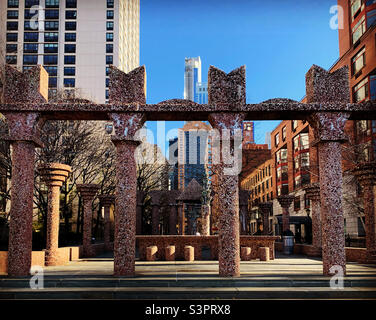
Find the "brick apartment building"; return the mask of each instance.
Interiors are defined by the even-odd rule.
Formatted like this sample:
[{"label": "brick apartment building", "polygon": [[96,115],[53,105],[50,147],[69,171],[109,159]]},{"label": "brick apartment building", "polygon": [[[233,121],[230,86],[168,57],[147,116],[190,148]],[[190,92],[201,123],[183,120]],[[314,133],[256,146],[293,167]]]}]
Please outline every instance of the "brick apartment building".
[{"label": "brick apartment building", "polygon": [[[310,204],[305,195],[304,186],[318,181],[317,149],[311,145],[314,139],[312,130],[306,121],[294,120],[292,121],[283,121],[271,132],[271,153],[270,158],[250,173],[242,174],[241,186],[248,190],[258,190],[260,183],[262,189],[262,181],[254,180],[259,173],[259,169],[271,165],[272,177],[271,181],[272,187],[274,234],[280,234],[280,217],[282,210],[276,198],[277,196],[287,194],[294,195],[295,200],[290,209],[290,217],[291,229],[294,233],[298,230],[304,238],[309,220]],[[343,8],[344,16],[343,29],[339,29],[339,47],[340,57],[330,69],[331,73],[345,65],[349,67],[350,96],[352,102],[358,102],[376,99],[376,0],[338,0],[338,5]],[[350,171],[358,161],[376,161],[376,121],[366,120],[348,121],[345,129],[349,141],[343,145],[343,169],[344,173],[343,182],[343,201],[345,221],[345,232],[352,237],[364,236],[363,224],[360,218],[362,214],[359,209],[362,205],[362,199],[361,188]],[[257,205],[265,194],[260,192],[261,198],[254,192],[251,197],[250,204],[251,221]]]}]

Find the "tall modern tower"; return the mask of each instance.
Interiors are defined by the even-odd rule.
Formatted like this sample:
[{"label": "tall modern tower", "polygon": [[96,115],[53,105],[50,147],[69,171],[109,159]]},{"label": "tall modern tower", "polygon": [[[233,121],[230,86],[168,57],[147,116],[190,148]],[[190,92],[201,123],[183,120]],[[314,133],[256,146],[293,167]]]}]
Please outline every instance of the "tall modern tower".
[{"label": "tall modern tower", "polygon": [[207,104],[207,83],[201,83],[201,60],[199,56],[194,58],[185,58],[185,62],[184,85],[184,98],[201,104]]},{"label": "tall modern tower", "polygon": [[59,90],[65,90],[98,103],[105,103],[108,98],[108,66],[113,65],[126,72],[130,71],[139,66],[139,31],[140,9],[139,0],[0,0],[0,57],[4,57],[6,62],[19,68],[25,70],[39,64],[44,66],[49,74],[49,92],[51,96]]}]

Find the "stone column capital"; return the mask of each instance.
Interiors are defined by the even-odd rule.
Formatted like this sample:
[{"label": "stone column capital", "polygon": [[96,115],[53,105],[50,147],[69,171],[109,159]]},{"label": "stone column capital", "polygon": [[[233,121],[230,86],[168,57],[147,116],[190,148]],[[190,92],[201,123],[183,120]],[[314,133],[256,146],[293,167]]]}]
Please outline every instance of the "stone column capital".
[{"label": "stone column capital", "polygon": [[41,164],[38,168],[38,170],[42,180],[43,181],[45,182],[47,186],[56,186],[61,187],[66,180],[68,176],[71,171],[71,167],[67,165],[63,164],[55,163],[47,163],[45,164]]},{"label": "stone column capital", "polygon": [[369,162],[358,164],[353,171],[353,173],[356,177],[358,181],[364,189],[365,186],[366,187],[371,187],[375,185],[376,185],[376,163],[374,160],[373,162]]},{"label": "stone column capital", "polygon": [[268,214],[270,213],[273,206],[272,202],[268,202],[264,203],[260,203],[258,206],[264,216],[264,214]]},{"label": "stone column capital", "polygon": [[105,207],[110,207],[113,203],[114,205],[115,201],[116,197],[113,195],[99,195],[98,198],[99,199],[101,204]]},{"label": "stone column capital", "polygon": [[[224,112],[220,113],[213,113],[209,114],[208,120],[214,129],[218,130],[219,131],[219,135],[217,138],[217,140],[222,138],[222,130],[230,130],[231,136],[233,136],[234,132],[234,130],[242,128],[242,124],[245,118],[245,113],[227,113]],[[216,140],[216,137],[213,136],[213,140]]]},{"label": "stone column capital", "polygon": [[295,197],[290,195],[280,195],[282,196],[278,196],[277,199],[280,205],[283,209],[289,209],[290,206],[294,200]]},{"label": "stone column capital", "polygon": [[3,136],[2,138],[7,141],[12,142],[20,141],[24,141],[33,143],[37,147],[44,147],[40,139],[40,130],[44,124],[45,120],[40,113],[36,112],[27,112],[23,113],[19,112],[4,112],[4,115],[7,121],[9,134]]},{"label": "stone column capital", "polygon": [[112,140],[116,142],[117,141],[123,141],[131,143],[134,142],[139,141],[134,138],[138,130],[142,128],[146,120],[146,117],[144,113],[135,113],[137,112],[129,113],[123,113],[120,112],[116,113],[109,113],[109,117],[113,122],[115,131]]},{"label": "stone column capital", "polygon": [[100,188],[99,185],[95,184],[78,184],[77,186],[77,190],[80,194],[83,199],[88,201],[92,201]]},{"label": "stone column capital", "polygon": [[343,142],[347,140],[347,137],[344,131],[345,126],[346,122],[350,116],[350,113],[346,112],[317,112],[310,115],[307,120],[312,128],[314,129],[315,143],[326,142],[332,142],[336,141],[339,142]]},{"label": "stone column capital", "polygon": [[316,182],[318,183],[311,183],[311,184],[306,186],[303,188],[308,198],[313,201],[320,201],[320,183]]}]

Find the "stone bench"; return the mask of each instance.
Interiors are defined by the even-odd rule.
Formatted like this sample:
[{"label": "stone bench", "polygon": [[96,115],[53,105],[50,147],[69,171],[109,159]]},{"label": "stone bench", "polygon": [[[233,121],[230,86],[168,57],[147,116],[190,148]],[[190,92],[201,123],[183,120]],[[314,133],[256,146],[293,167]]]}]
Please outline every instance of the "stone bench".
[{"label": "stone bench", "polygon": [[175,261],[175,246],[171,245],[166,247],[165,248],[165,260],[168,261]]},{"label": "stone bench", "polygon": [[184,255],[185,261],[194,261],[194,247],[190,246],[185,246],[184,249]]},{"label": "stone bench", "polygon": [[146,253],[146,260],[149,261],[154,261],[156,260],[156,256],[158,249],[158,247],[156,246],[149,246],[148,248],[147,246]]},{"label": "stone bench", "polygon": [[241,247],[241,260],[244,261],[250,261],[251,259],[251,248],[249,247]]},{"label": "stone bench", "polygon": [[260,247],[258,250],[260,261],[269,261],[270,259],[270,249],[267,247]]}]

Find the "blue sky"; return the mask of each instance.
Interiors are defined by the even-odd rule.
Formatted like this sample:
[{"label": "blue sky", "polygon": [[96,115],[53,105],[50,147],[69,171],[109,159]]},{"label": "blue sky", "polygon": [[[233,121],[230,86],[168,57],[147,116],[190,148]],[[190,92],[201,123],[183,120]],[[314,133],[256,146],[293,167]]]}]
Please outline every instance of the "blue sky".
[{"label": "blue sky", "polygon": [[[338,57],[338,32],[329,28],[329,22],[332,17],[329,11],[331,6],[336,5],[336,0],[267,0],[261,1],[241,0],[140,0],[141,10],[140,25],[140,64],[146,66],[147,74],[147,103],[157,103],[164,100],[183,97],[184,81],[184,58],[200,56],[202,61],[202,79],[206,82],[209,65],[213,65],[227,72],[246,64],[247,82],[247,103],[257,103],[272,98],[280,97],[300,100],[305,94],[305,74],[314,63],[328,70]],[[265,132],[272,131],[279,121],[256,121],[255,126],[255,143],[265,143]],[[183,122],[166,122],[166,131],[183,126]],[[147,126],[156,135],[156,122],[148,122]]]}]

